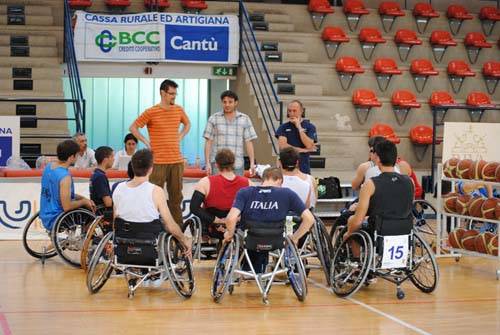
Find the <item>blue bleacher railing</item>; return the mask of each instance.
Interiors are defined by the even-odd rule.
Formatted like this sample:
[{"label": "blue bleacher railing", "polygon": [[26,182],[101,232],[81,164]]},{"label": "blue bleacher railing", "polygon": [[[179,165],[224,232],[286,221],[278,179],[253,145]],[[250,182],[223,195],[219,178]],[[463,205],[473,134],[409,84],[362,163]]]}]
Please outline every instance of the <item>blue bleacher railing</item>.
[{"label": "blue bleacher railing", "polygon": [[259,109],[275,154],[278,154],[279,150],[274,135],[278,125],[282,123],[283,119],[283,103],[278,97],[258,43],[250,20],[250,16],[245,6],[243,1],[239,0],[239,7],[240,43],[240,65],[244,66],[249,78],[252,89],[257,101]]}]

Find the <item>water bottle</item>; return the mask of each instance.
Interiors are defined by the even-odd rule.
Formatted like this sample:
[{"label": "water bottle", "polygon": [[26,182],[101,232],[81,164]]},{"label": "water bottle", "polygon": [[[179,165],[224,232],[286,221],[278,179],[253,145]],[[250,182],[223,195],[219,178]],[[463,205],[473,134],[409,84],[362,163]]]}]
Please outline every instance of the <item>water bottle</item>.
[{"label": "water bottle", "polygon": [[293,235],[293,228],[294,224],[293,220],[293,216],[286,216],[285,229],[285,233],[287,236],[292,235]]}]

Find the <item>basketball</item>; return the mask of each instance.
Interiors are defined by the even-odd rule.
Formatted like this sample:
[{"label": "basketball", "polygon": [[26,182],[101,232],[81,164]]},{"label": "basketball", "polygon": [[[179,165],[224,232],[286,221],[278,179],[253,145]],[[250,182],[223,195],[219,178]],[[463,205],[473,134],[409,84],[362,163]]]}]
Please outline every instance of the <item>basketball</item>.
[{"label": "basketball", "polygon": [[474,179],[478,179],[478,180],[482,179],[482,170],[486,164],[487,162],[484,160],[479,160],[474,162],[474,169],[472,178]]},{"label": "basketball", "polygon": [[463,248],[462,243],[461,245],[461,240],[466,230],[462,228],[458,228],[449,233],[448,238],[448,242],[451,247],[456,248]]},{"label": "basketball", "polygon": [[494,198],[487,198],[483,203],[481,209],[482,213],[482,217],[486,219],[495,219],[496,217],[496,209],[498,201],[498,199]]},{"label": "basketball", "polygon": [[467,207],[469,202],[472,198],[472,196],[468,194],[463,194],[465,195],[458,195],[456,199],[456,203],[455,210],[456,213],[462,215],[468,215],[468,207]]},{"label": "basketball", "polygon": [[495,256],[498,256],[498,235],[496,235],[489,241],[488,246],[488,253]]},{"label": "basketball", "polygon": [[478,217],[482,217],[482,205],[484,201],[484,198],[480,197],[473,197],[469,202],[467,206],[469,215],[471,216]]},{"label": "basketball", "polygon": [[475,250],[478,252],[487,254],[488,252],[488,245],[490,241],[494,236],[494,234],[490,232],[486,232],[478,235],[475,239]]},{"label": "basketball", "polygon": [[468,159],[464,159],[459,161],[456,168],[456,174],[458,178],[465,179],[471,179],[473,178],[474,168],[474,163],[472,160]]},{"label": "basketball", "polygon": [[500,182],[500,165],[499,165],[496,170],[496,174],[495,172],[496,178],[496,182]]},{"label": "basketball", "polygon": [[456,168],[459,162],[459,159],[455,158],[451,158],[444,163],[443,168],[443,172],[445,176],[451,178],[455,178],[457,177],[456,172]]},{"label": "basketball", "polygon": [[479,233],[477,230],[467,230],[463,235],[461,241],[461,243],[464,249],[472,251],[476,251],[475,246],[475,240]]},{"label": "basketball", "polygon": [[482,170],[482,179],[486,181],[492,181],[492,182],[496,181],[496,171],[499,165],[499,163],[497,162],[490,162],[486,163]]},{"label": "basketball", "polygon": [[457,196],[459,196],[455,193],[449,193],[443,196],[443,207],[446,212],[451,213],[455,213],[456,209],[456,204]]}]

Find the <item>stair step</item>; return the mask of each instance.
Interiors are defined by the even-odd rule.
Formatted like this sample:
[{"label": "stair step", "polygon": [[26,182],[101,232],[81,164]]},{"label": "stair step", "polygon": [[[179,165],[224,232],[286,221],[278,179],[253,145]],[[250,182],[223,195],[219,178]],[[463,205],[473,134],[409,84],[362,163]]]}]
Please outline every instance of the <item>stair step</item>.
[{"label": "stair step", "polygon": [[[30,26],[34,25],[41,26],[52,26],[54,22],[53,23],[53,18],[52,16],[42,15],[25,15],[24,18],[24,24],[20,24],[23,25]],[[0,25],[8,25],[10,21],[8,20],[8,16],[6,15],[1,15],[0,18]],[[24,17],[22,16],[16,16],[16,18],[19,18]]]},{"label": "stair step", "polygon": [[34,98],[38,97],[43,98],[48,97],[59,98],[63,98],[64,96],[62,89],[57,91],[52,90],[48,91],[42,91],[38,90],[32,91],[20,91],[8,90],[1,88],[0,89],[0,97],[9,98]]},{"label": "stair step", "polygon": [[283,83],[288,83],[288,84],[292,83],[292,74],[288,73],[275,73],[273,76],[273,82],[276,83],[280,84]]},{"label": "stair step", "polygon": [[16,66],[17,67],[48,67],[46,66],[54,67],[59,65],[59,61],[57,57],[16,57],[0,56],[0,67]]},{"label": "stair step", "polygon": [[296,51],[294,52],[300,51],[304,51],[305,49],[305,47],[303,43],[289,42],[284,42],[280,41],[278,45],[279,52],[280,51]]},{"label": "stair step", "polygon": [[289,23],[291,22],[291,18],[289,15],[285,14],[265,14],[264,17],[265,17],[265,21],[269,23]]},{"label": "stair step", "polygon": [[[300,84],[295,84],[295,96],[322,96],[323,94],[323,89],[322,85],[306,84],[308,85]],[[288,100],[289,98],[290,97],[285,98]]]},{"label": "stair step", "polygon": [[295,27],[293,24],[289,23],[268,23],[268,31],[273,32],[291,32],[295,31]]},{"label": "stair step", "polygon": [[[52,16],[52,7],[48,6],[47,6],[26,5],[25,7],[24,5],[24,14],[27,15],[41,15]],[[0,15],[4,15],[7,14],[8,10],[8,5],[6,5],[2,4],[1,6],[0,4]]]},{"label": "stair step", "polygon": [[16,42],[16,40],[20,43],[22,39],[26,39],[28,45],[34,47],[34,46],[43,47],[57,47],[57,42],[56,37],[52,36],[40,36],[36,35],[18,34],[10,34],[8,35],[0,34],[0,46],[10,46],[13,44],[10,42]]},{"label": "stair step", "polygon": [[[31,79],[43,79],[60,78],[63,73],[62,69],[59,67],[30,68],[29,65],[25,67],[18,67],[20,68],[31,69]],[[0,67],[0,80],[9,79],[13,78],[13,67]]]},{"label": "stair step", "polygon": [[14,90],[15,85],[19,85],[24,88],[23,82],[30,79],[24,79],[4,80],[0,81],[0,91],[4,91],[13,90],[16,92],[31,92],[32,95],[36,91],[37,93],[48,92],[46,93],[55,92],[62,92],[63,89],[62,84],[62,80],[58,78],[51,80],[43,79],[37,80],[33,80],[33,85],[31,90],[27,89],[22,89]]},{"label": "stair step", "polygon": [[261,13],[253,13],[249,15],[249,18],[251,22],[265,22],[265,14]]},{"label": "stair step", "polygon": [[18,106],[27,105],[36,105],[36,115],[40,117],[66,117],[66,107],[64,103],[44,102],[28,102],[30,101],[23,102],[19,101],[15,102],[11,101],[0,101],[0,115],[17,115]]},{"label": "stair step", "polygon": [[260,50],[263,51],[278,51],[278,42],[261,42],[261,46]]},{"label": "stair step", "polygon": [[14,47],[0,46],[0,56],[27,57],[29,56],[34,57],[57,57],[57,52],[58,52],[57,48],[53,47],[20,47],[16,46]]},{"label": "stair step", "polygon": [[252,22],[252,26],[253,30],[260,31],[267,31],[269,30],[269,26],[268,23],[259,21],[254,21],[256,22]]},{"label": "stair step", "polygon": [[282,53],[278,51],[269,51],[264,53],[265,59],[265,61],[272,62],[281,62],[282,60]]},{"label": "stair step", "polygon": [[276,90],[277,94],[282,95],[295,95],[295,85],[290,83],[280,83],[276,84]]},{"label": "stair step", "polygon": [[295,63],[295,62],[300,63],[305,63],[309,62],[309,54],[305,52],[283,52],[282,62],[286,62]]}]

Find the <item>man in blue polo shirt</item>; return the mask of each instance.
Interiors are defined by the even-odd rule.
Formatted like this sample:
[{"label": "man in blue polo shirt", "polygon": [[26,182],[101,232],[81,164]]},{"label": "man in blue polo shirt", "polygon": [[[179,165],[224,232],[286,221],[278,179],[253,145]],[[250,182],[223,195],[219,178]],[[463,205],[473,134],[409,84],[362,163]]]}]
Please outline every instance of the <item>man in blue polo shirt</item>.
[{"label": "man in blue polo shirt", "polygon": [[315,126],[307,120],[302,118],[303,112],[303,104],[298,100],[294,100],[288,104],[287,111],[288,122],[282,124],[276,131],[275,135],[278,140],[280,150],[288,147],[292,147],[298,151],[300,155],[299,166],[300,171],[307,174],[310,174],[310,152],[316,151],[317,134]]},{"label": "man in blue polo shirt", "polygon": [[[240,223],[259,222],[274,222],[285,221],[289,211],[301,216],[302,220],[301,224],[291,237],[292,241],[296,244],[301,237],[309,231],[313,224],[314,218],[312,214],[305,206],[296,193],[287,188],[282,188],[283,176],[282,171],[278,168],[273,167],[265,170],[262,177],[263,179],[261,186],[251,186],[241,189],[237,194],[232,207],[226,218],[226,231],[224,235],[224,239],[227,243],[232,240],[238,219],[241,215]],[[264,272],[268,259],[268,252],[262,252],[248,251],[251,261],[256,273],[260,273]]]}]

